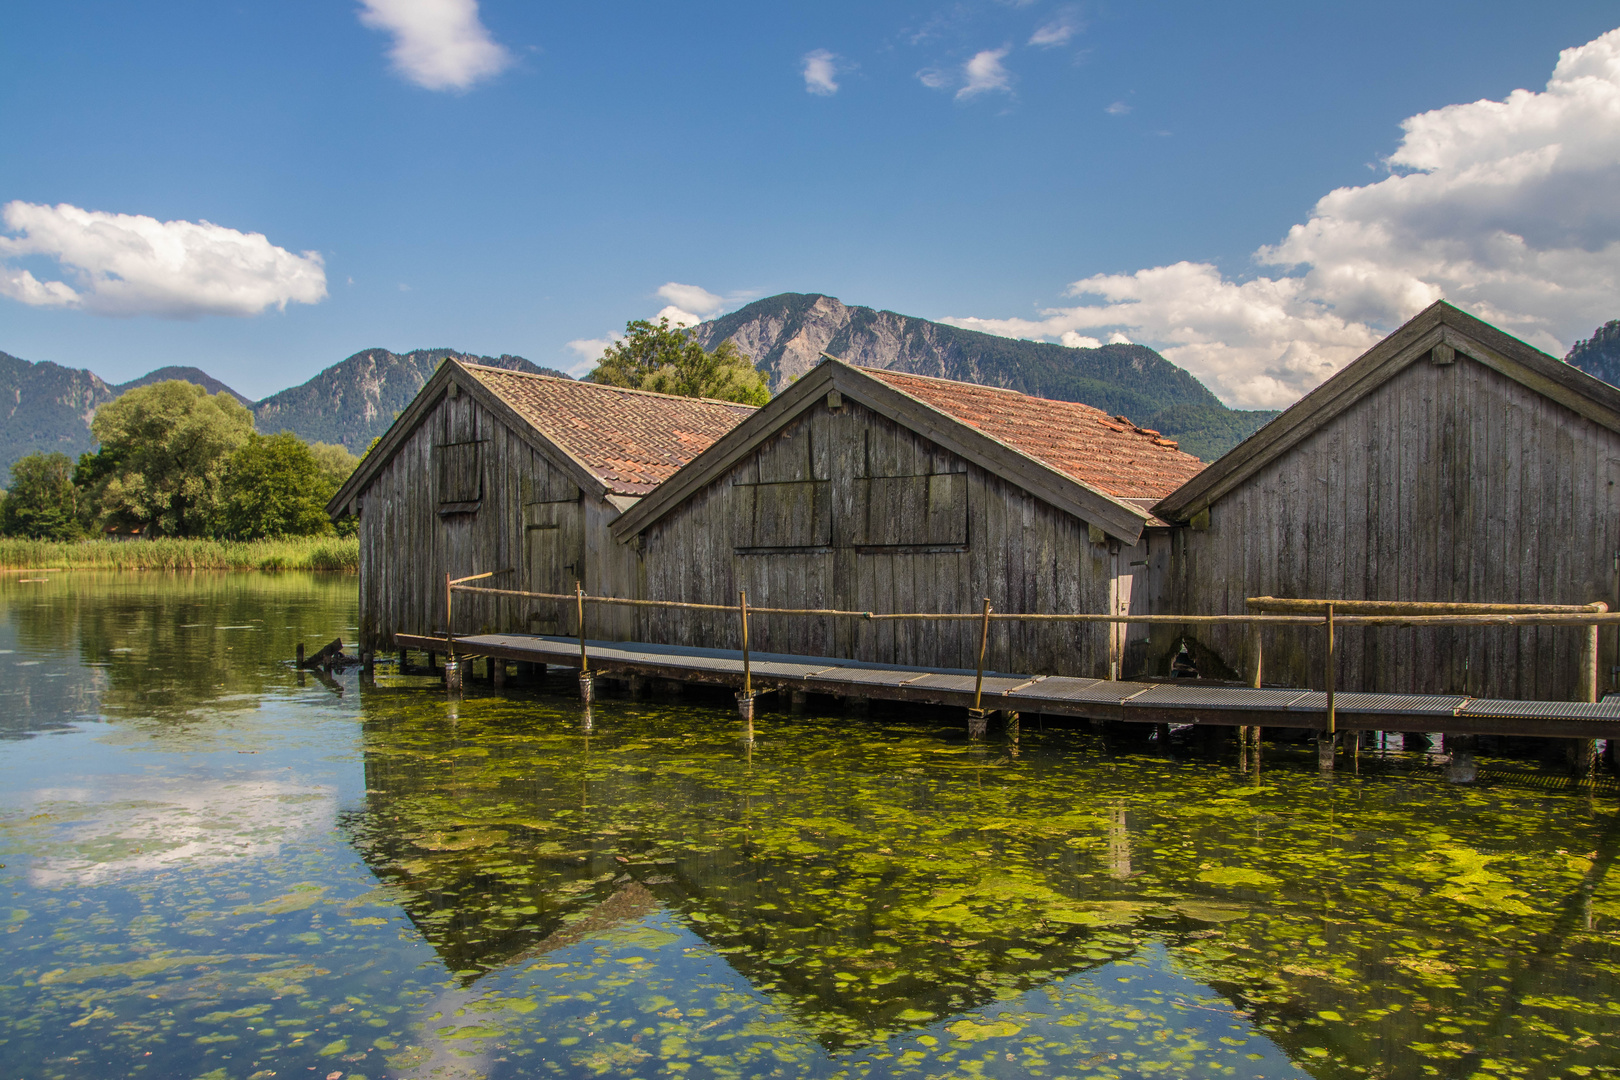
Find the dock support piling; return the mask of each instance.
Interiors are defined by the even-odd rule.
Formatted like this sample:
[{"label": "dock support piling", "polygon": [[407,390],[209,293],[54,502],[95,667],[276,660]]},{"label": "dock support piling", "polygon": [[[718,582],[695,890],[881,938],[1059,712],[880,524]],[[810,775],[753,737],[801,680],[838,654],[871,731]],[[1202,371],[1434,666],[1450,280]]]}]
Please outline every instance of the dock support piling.
[{"label": "dock support piling", "polygon": [[447,659],[443,667],[445,686],[448,694],[460,695],[464,690],[462,663],[455,659]]},{"label": "dock support piling", "polygon": [[982,707],[982,684],[985,658],[987,650],[989,624],[992,609],[990,598],[983,598],[983,609],[980,646],[978,654],[973,707],[968,711],[970,739],[983,739],[986,729],[986,714]]},{"label": "dock support piling", "polygon": [[582,582],[576,580],[577,627],[580,652],[580,659],[579,668],[582,688],[584,685],[584,679],[589,673],[586,645],[586,634]]},{"label": "dock support piling", "polygon": [[755,704],[751,684],[751,667],[749,649],[749,630],[747,597],[746,590],[739,590],[739,605],[743,670],[743,686],[738,698],[739,715],[748,723],[751,732]]},{"label": "dock support piling", "polygon": [[578,677],[580,700],[588,705],[592,702],[594,680],[592,674],[588,671],[581,671]]},{"label": "dock support piling", "polygon": [[296,661],[296,666],[300,669],[304,668],[305,656],[305,648],[303,643],[299,642],[296,647],[296,651],[295,655]]},{"label": "dock support piling", "polygon": [[497,690],[505,687],[507,675],[505,660],[490,656],[489,661],[492,669],[491,675],[493,685]]},{"label": "dock support piling", "polygon": [[1333,772],[1335,765],[1335,758],[1337,738],[1333,733],[1324,732],[1318,737],[1317,744],[1319,769],[1323,772]]}]

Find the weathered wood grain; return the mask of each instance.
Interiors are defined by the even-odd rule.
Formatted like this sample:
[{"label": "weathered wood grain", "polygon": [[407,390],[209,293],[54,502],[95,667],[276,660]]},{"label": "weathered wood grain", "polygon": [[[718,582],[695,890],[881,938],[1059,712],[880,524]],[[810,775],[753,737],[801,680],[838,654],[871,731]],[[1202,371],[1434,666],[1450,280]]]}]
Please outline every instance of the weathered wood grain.
[{"label": "weathered wood grain", "polygon": [[[1405,363],[1264,466],[1243,477],[1212,505],[1208,530],[1177,529],[1174,538],[1150,530],[1149,546],[1163,551],[1165,611],[1190,614],[1237,613],[1251,596],[1390,601],[1577,605],[1600,601],[1620,607],[1616,567],[1620,536],[1620,434],[1458,348],[1452,364]],[[1339,681],[1344,689],[1556,700],[1582,699],[1583,630],[1553,625],[1494,627],[1431,624],[1418,628],[1344,627],[1339,636]],[[1321,635],[1269,628],[1260,635],[1267,684],[1317,686],[1322,678]],[[1237,628],[1199,627],[1186,632],[1232,671],[1248,670],[1251,635]],[[1147,665],[1167,664],[1170,635],[1154,630]],[[1599,653],[1620,656],[1613,628],[1600,632]],[[1608,665],[1601,665],[1605,691],[1614,686]]]}]

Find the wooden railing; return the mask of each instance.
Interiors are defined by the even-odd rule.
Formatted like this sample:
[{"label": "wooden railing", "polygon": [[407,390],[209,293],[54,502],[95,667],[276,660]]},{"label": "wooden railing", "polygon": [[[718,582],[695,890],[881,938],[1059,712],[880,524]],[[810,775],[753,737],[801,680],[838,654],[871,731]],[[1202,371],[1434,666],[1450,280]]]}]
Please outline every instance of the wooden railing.
[{"label": "wooden railing", "polygon": [[1604,602],[1579,605],[1478,604],[1301,599],[1254,597],[1246,602],[1256,613],[1237,615],[1168,615],[1068,613],[995,613],[987,597],[980,612],[961,613],[921,612],[882,613],[841,609],[750,607],[743,589],[736,605],[596,596],[585,593],[580,582],[572,593],[558,594],[475,586],[466,583],[494,576],[494,571],[458,578],[446,577],[446,638],[451,659],[455,654],[452,607],[455,593],[574,602],[582,679],[589,676],[585,610],[586,604],[738,613],[743,650],[743,697],[752,700],[749,624],[750,615],[812,616],[863,620],[980,621],[981,627],[975,682],[974,712],[981,716],[982,684],[991,621],[1180,625],[1247,625],[1251,630],[1249,684],[1261,686],[1262,663],[1259,630],[1266,626],[1305,626],[1322,628],[1326,637],[1324,672],[1328,734],[1336,733],[1335,632],[1340,627],[1396,626],[1412,628],[1543,625],[1584,627],[1581,686],[1585,701],[1598,701],[1598,628],[1604,625],[1620,625],[1620,613],[1610,613]]}]

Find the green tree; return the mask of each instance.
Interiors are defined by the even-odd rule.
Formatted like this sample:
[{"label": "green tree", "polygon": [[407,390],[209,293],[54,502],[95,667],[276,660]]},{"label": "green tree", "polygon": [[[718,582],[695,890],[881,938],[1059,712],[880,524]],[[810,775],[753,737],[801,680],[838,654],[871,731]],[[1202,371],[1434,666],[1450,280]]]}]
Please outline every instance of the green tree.
[{"label": "green tree", "polygon": [[596,368],[586,377],[593,382],[684,396],[712,398],[759,406],[768,402],[771,396],[764,377],[731,341],[724,341],[712,352],[704,350],[686,329],[672,326],[665,317],[656,324],[644,319],[627,323],[625,336],[605,351]]},{"label": "green tree", "polygon": [[[360,458],[349,452],[343,445],[317,442],[309,446],[324,477],[331,482],[331,491],[335,492],[347,480],[359,463]],[[344,515],[333,524],[338,536],[352,536],[358,532],[358,521],[353,515]],[[371,445],[380,440],[379,436]]]},{"label": "green tree", "polygon": [[78,514],[78,493],[73,484],[74,464],[65,453],[33,453],[16,461],[10,468],[10,485],[0,504],[0,533],[11,536],[60,541],[76,539],[83,531]]},{"label": "green tree", "polygon": [[320,442],[315,442],[308,446],[323,476],[331,482],[334,491],[346,481],[359,463],[360,458],[351,453],[343,445]]},{"label": "green tree", "polygon": [[219,533],[229,539],[251,539],[317,535],[331,530],[324,506],[338,486],[324,470],[313,449],[288,431],[269,436],[255,434],[231,456],[225,475]]},{"label": "green tree", "polygon": [[172,379],[135,389],[98,408],[90,427],[100,449],[81,458],[75,477],[90,497],[95,522],[103,526],[139,527],[144,534],[186,537],[211,535],[217,523],[224,478],[230,457],[253,435],[252,413],[226,391],[210,396],[203,387]]}]

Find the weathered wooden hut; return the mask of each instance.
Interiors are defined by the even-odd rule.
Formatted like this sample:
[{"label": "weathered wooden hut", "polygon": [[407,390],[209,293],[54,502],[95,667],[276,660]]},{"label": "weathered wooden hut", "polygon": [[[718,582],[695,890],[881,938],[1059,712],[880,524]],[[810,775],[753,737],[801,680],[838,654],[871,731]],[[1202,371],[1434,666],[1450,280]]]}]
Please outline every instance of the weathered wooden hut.
[{"label": "weathered wooden hut", "polygon": [[[638,555],[609,535],[608,524],[755,410],[725,402],[669,396],[450,361],[443,364],[328,504],[331,516],[356,515],[361,543],[360,638],[364,650],[392,649],[395,633],[441,634],[445,627],[445,577],[496,572],[485,584],[498,588],[552,593],[573,591],[577,579],[590,593],[633,597],[640,590]],[[462,594],[455,599],[455,632],[493,631],[547,633],[573,629],[572,607],[554,602]],[[622,610],[592,615],[599,636],[628,636],[630,615]]]},{"label": "weathered wooden hut", "polygon": [[[1133,593],[1132,582],[1145,558],[1144,532],[1154,524],[1147,508],[1203,466],[1154,432],[1082,404],[1045,400],[991,387],[853,366],[829,359],[812,370],[611,524],[613,534],[641,551],[645,598],[734,605],[744,589],[752,606],[885,612],[971,612],[987,598],[999,612],[1123,612],[1142,609],[1149,599]],[[875,622],[839,617],[779,615],[753,619],[751,647],[761,650],[935,667],[973,668],[981,630],[976,622]],[[995,623],[987,662],[1000,670],[1108,677],[1126,661],[1126,632],[1100,625]],[[738,618],[725,614],[644,608],[634,632],[639,641],[737,646]]]},{"label": "weathered wooden hut", "polygon": [[[1238,614],[1249,597],[1492,603],[1620,603],[1620,391],[1442,302],[1421,313],[1154,507],[1156,515],[1178,524],[1155,563],[1165,578],[1156,584],[1165,613]],[[1578,701],[1582,630],[1573,627],[1340,630],[1337,681],[1341,689]],[[1268,685],[1321,686],[1325,634],[1278,628],[1262,635],[1263,675]],[[1243,671],[1254,657],[1242,629],[1188,628],[1207,670]],[[1606,630],[1600,648],[1605,686],[1612,686],[1616,641]],[[1161,665],[1177,634],[1168,630],[1155,634],[1154,658]]]}]

